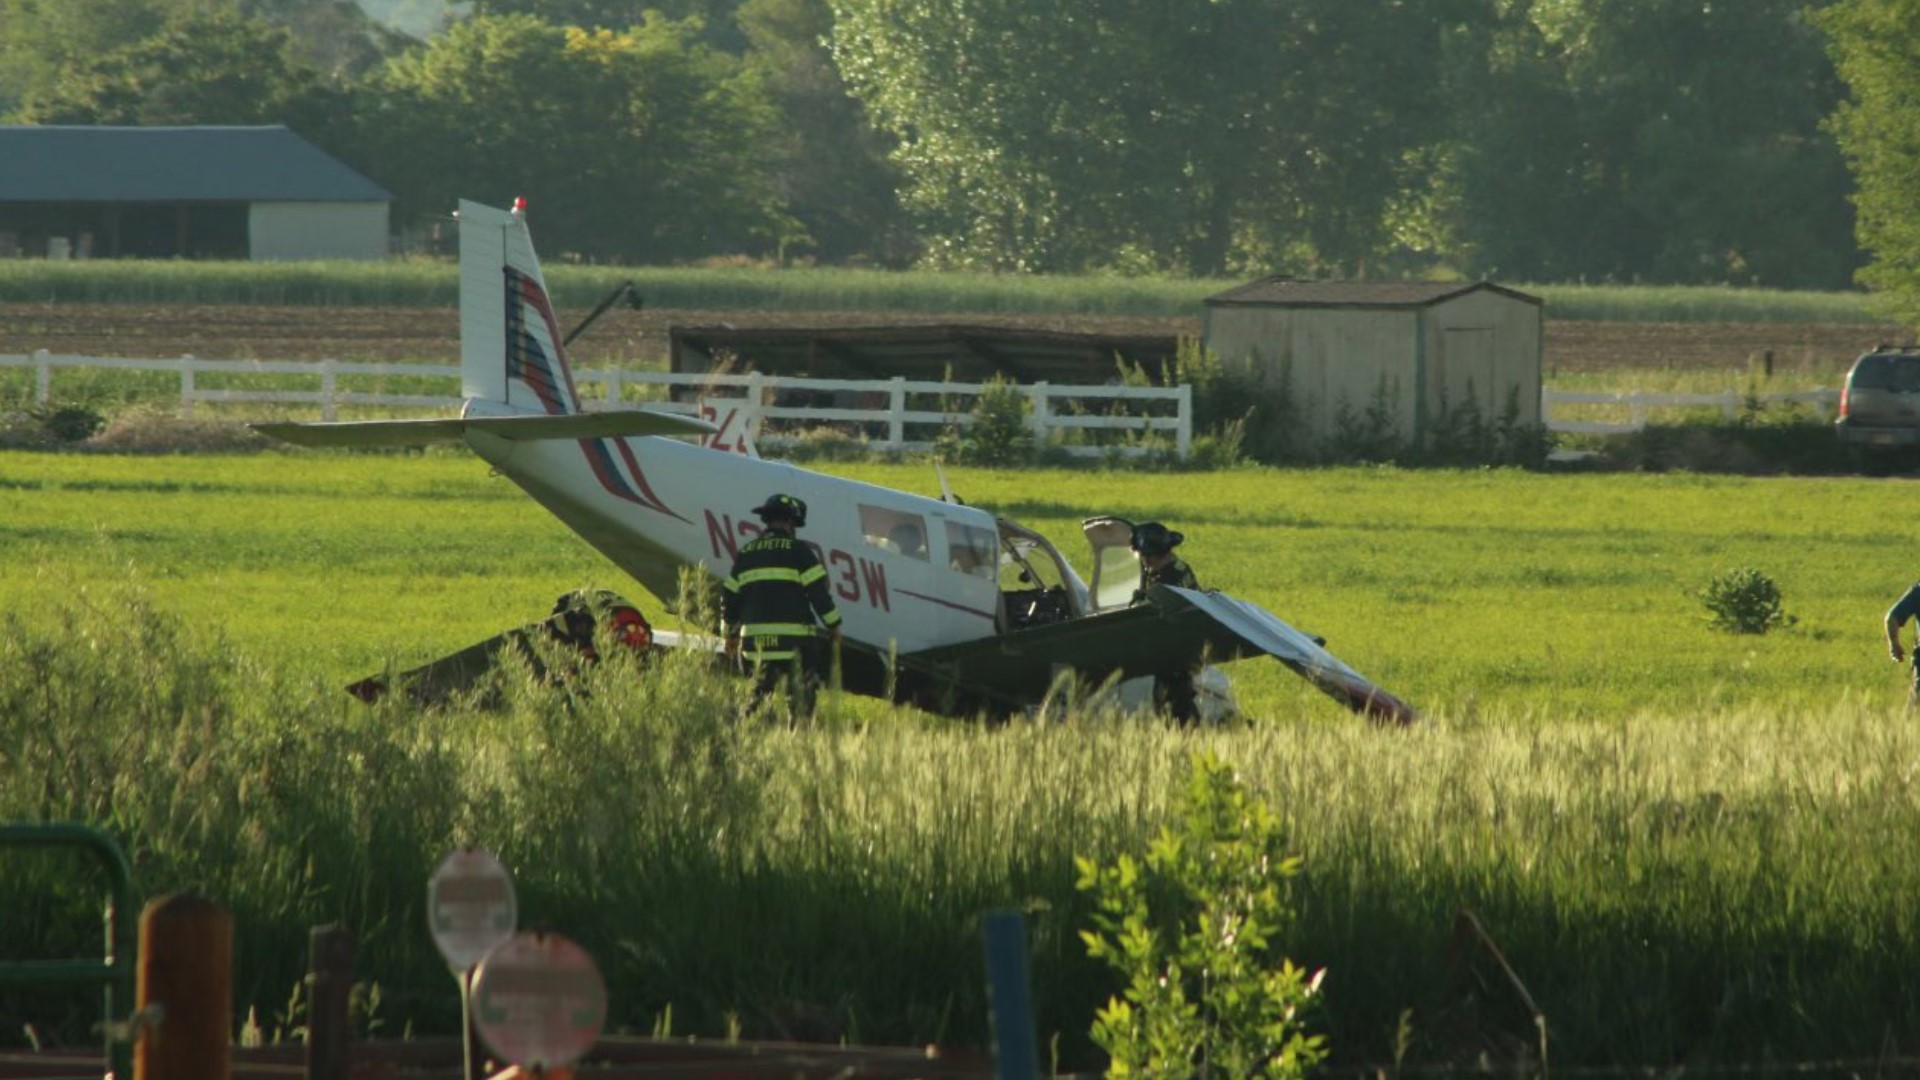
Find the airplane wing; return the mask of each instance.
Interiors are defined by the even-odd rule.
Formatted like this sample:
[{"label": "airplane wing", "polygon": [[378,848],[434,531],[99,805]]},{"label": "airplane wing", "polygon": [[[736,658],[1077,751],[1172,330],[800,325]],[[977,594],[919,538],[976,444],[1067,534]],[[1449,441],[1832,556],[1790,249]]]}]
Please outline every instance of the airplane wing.
[{"label": "airplane wing", "polygon": [[298,423],[290,422],[249,424],[252,429],[270,437],[307,447],[402,446],[462,440],[468,431],[481,431],[510,441],[693,434],[707,434],[717,430],[710,422],[679,414],[637,410],[624,410],[559,415],[534,415]]},{"label": "airplane wing", "polygon": [[1146,603],[976,641],[901,655],[901,666],[1007,704],[1039,701],[1051,685],[1057,669],[1067,666],[1097,680],[1118,673],[1122,678],[1178,672],[1203,661],[1220,662],[1266,655],[1276,659],[1349,708],[1378,722],[1406,725],[1418,720],[1418,712],[1326,651],[1316,639],[1292,627],[1257,605],[1223,594],[1156,585],[1146,593]]}]

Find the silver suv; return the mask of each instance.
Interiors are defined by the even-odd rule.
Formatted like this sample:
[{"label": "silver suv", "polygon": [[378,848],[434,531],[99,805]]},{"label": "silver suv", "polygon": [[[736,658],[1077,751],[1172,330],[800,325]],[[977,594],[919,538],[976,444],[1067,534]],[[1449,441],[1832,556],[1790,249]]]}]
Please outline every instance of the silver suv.
[{"label": "silver suv", "polygon": [[1920,445],[1920,350],[1912,347],[1900,348],[1882,345],[1856,359],[1843,386],[1835,426],[1842,443],[1861,450],[1895,450]]}]

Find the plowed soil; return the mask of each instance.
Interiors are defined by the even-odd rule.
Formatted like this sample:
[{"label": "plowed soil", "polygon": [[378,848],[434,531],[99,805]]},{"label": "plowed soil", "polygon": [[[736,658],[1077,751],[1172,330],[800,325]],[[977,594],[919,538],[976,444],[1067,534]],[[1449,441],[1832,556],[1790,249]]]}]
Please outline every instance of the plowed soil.
[{"label": "plowed soil", "polygon": [[[211,359],[323,359],[454,363],[458,353],[458,321],[454,309],[162,305],[0,304],[0,355],[47,350],[56,354],[154,358],[188,355]],[[1897,327],[1841,324],[1602,322],[1548,320],[1545,330],[1544,363],[1550,375],[1615,368],[1725,369],[1742,371],[1770,349],[1777,370],[1799,367],[1835,370],[1875,343],[1911,339]],[[570,350],[578,363],[621,362],[665,366],[668,326],[729,324],[740,327],[835,327],[964,322],[1083,332],[1199,334],[1200,318],[1164,317],[905,315],[891,312],[767,313],[662,309],[607,312]],[[562,312],[561,321],[570,327],[580,313]]]}]

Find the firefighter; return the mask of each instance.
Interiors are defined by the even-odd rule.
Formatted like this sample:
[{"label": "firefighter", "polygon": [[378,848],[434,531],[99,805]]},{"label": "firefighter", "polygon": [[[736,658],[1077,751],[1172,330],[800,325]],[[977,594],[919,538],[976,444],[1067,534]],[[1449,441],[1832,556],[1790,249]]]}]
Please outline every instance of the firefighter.
[{"label": "firefighter", "polygon": [[800,498],[776,493],[753,511],[765,524],[762,535],[742,545],[724,586],[723,619],[727,655],[752,671],[756,703],[786,681],[796,718],[811,714],[814,683],[824,680],[829,666],[816,638],[816,618],[837,655],[841,618],[828,589],[825,569],[810,547],[796,539],[796,531],[806,525],[806,505]]},{"label": "firefighter", "polygon": [[[1146,600],[1146,591],[1157,584],[1196,590],[1200,587],[1190,567],[1173,553],[1173,549],[1183,542],[1184,535],[1158,522],[1146,522],[1134,527],[1129,545],[1139,561],[1141,580],[1131,602],[1138,605]],[[1189,726],[1198,720],[1194,669],[1187,668],[1177,672],[1155,676],[1155,705],[1166,711],[1179,723]]]}]

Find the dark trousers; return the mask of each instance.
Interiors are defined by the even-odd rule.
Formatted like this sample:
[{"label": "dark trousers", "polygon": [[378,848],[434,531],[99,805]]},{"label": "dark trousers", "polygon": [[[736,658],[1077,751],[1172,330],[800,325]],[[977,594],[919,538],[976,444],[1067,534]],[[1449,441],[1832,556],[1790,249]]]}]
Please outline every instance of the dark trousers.
[{"label": "dark trousers", "polygon": [[1194,671],[1188,670],[1172,674],[1156,676],[1154,698],[1156,708],[1168,712],[1175,721],[1183,725],[1192,725],[1198,722],[1197,699]]},{"label": "dark trousers", "polygon": [[[776,693],[785,697],[796,720],[811,716],[818,686],[824,681],[823,651],[817,638],[763,638],[749,643],[742,653],[742,659],[753,680],[753,701],[756,706]],[[778,658],[761,660],[755,658],[755,653],[773,653]],[[793,653],[788,657],[778,657],[778,653]]]}]

